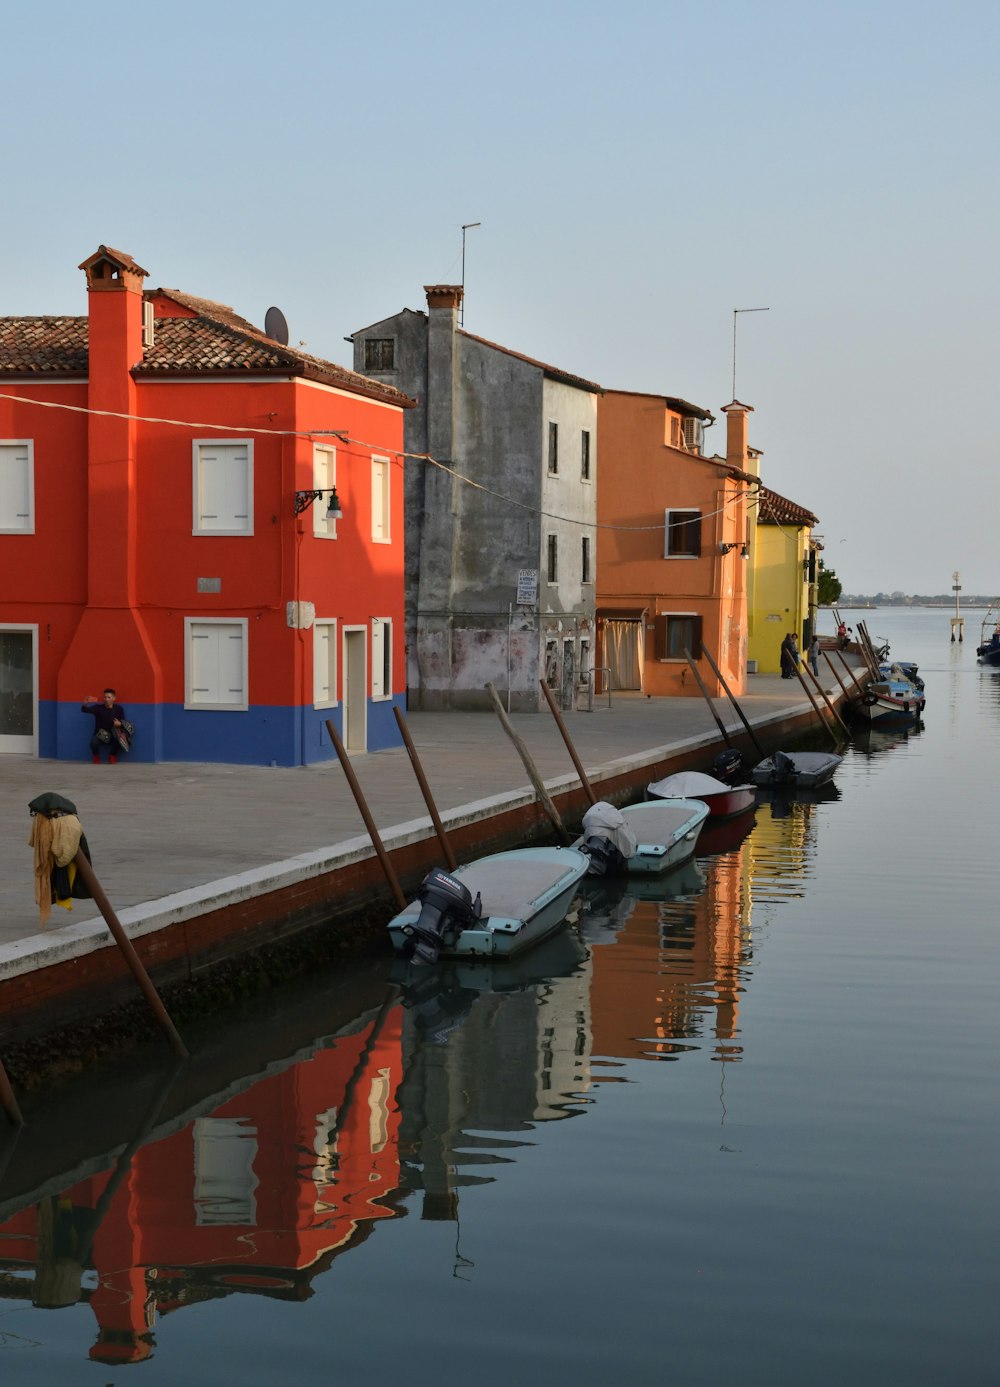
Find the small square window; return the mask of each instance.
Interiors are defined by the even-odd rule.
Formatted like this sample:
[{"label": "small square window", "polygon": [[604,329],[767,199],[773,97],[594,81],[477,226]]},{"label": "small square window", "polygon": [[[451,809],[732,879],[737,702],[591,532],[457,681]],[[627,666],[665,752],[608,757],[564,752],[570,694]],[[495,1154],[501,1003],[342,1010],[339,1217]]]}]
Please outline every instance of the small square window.
[{"label": "small square window", "polygon": [[395,339],[370,338],[364,341],[364,370],[369,371],[384,372],[394,370],[394,355]]},{"label": "small square window", "polygon": [[696,511],[666,510],[666,524],[665,557],[685,556],[690,557],[701,556],[701,513]]}]

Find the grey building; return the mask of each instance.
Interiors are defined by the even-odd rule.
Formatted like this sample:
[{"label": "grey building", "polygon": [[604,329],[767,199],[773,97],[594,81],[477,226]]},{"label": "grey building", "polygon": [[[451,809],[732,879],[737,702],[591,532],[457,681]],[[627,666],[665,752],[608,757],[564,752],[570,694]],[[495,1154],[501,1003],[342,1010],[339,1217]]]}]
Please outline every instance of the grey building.
[{"label": "grey building", "polygon": [[489,708],[485,684],[492,682],[513,711],[531,711],[544,704],[538,682],[544,677],[564,708],[574,707],[588,686],[593,648],[598,385],[464,331],[458,326],[461,286],[425,286],[428,311],[405,310],[352,334],[355,370],[400,389],[419,401],[405,421],[405,565],[408,704],[418,710]]}]

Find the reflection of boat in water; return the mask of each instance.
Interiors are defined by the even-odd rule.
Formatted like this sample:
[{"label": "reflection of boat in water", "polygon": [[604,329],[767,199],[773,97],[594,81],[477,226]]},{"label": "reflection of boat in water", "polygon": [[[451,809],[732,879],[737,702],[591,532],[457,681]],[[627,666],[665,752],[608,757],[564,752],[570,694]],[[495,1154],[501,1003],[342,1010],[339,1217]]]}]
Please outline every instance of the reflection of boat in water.
[{"label": "reflection of boat in water", "polygon": [[757,792],[759,804],[769,804],[772,808],[772,814],[776,806],[785,806],[793,804],[816,804],[836,801],[841,798],[841,791],[835,783],[829,781],[819,785],[790,788],[780,787],[759,787]]},{"label": "reflection of boat in water", "polygon": [[746,813],[730,819],[708,823],[700,836],[698,847],[699,856],[720,855],[735,851],[748,836],[753,828],[756,821],[755,813]]},{"label": "reflection of boat in water", "polygon": [[[405,1006],[417,996],[424,997],[453,990],[461,990],[473,995],[486,992],[501,993],[522,991],[549,978],[568,976],[586,960],[586,948],[575,929],[566,927],[525,953],[509,958],[442,958],[436,968],[430,969],[398,957],[394,960],[388,978],[401,987]],[[434,980],[435,988],[428,986],[428,979]]]},{"label": "reflection of boat in water", "polygon": [[627,923],[640,901],[661,902],[680,900],[700,895],[706,884],[705,874],[694,859],[690,859],[668,875],[654,878],[648,877],[586,879],[583,885],[580,930],[588,944],[609,943],[618,931]]},{"label": "reflection of boat in water", "polygon": [[916,736],[923,730],[923,724],[918,722],[912,725],[907,725],[890,728],[881,728],[869,726],[859,726],[852,733],[852,742],[856,750],[868,756],[879,754],[889,751],[908,741],[911,737]]}]

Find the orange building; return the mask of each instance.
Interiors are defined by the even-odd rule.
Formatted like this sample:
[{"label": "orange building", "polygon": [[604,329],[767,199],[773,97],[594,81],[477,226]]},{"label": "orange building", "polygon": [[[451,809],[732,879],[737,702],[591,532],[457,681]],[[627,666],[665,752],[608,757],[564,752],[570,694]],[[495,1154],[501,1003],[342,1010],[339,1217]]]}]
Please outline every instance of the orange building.
[{"label": "orange building", "polygon": [[706,457],[702,451],[704,425],[715,421],[709,412],[674,397],[609,390],[598,400],[598,488],[597,582],[598,664],[611,668],[612,688],[641,690],[649,695],[700,695],[684,655],[687,648],[698,661],[699,672],[712,695],[724,692],[702,652],[708,650],[734,693],[744,692],[747,648],[748,495],[757,484],[747,446],[747,418],[751,408],[735,400],[723,408],[728,420],[726,458]]}]

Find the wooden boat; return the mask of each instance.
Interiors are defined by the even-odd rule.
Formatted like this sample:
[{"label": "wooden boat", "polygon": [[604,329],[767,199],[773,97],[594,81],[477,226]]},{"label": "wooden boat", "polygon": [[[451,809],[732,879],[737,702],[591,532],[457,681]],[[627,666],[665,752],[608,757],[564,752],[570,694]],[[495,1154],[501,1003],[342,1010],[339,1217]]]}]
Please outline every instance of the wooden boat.
[{"label": "wooden boat", "polygon": [[791,789],[816,787],[831,779],[843,758],[837,754],[825,752],[802,752],[786,753],[779,751],[761,761],[751,772],[751,778],[756,786]]},{"label": "wooden boat", "polygon": [[708,816],[708,807],[703,801],[686,799],[646,801],[620,810],[601,800],[588,810],[583,819],[583,834],[573,846],[589,854],[591,875],[624,874],[665,874],[693,856],[698,836]]},{"label": "wooden boat", "polygon": [[666,777],[647,786],[647,796],[653,799],[685,798],[702,800],[708,807],[710,820],[719,820],[733,817],[752,809],[755,803],[755,786],[751,784],[728,784],[710,775],[695,771],[685,771]]},{"label": "wooden boat", "polygon": [[1000,668],[1000,598],[997,598],[989,605],[981,627],[980,643],[977,647],[977,662],[988,667]]},{"label": "wooden boat", "polygon": [[509,958],[536,944],[562,926],[578,884],[590,866],[589,856],[572,848],[530,847],[486,856],[449,872],[434,868],[424,880],[415,900],[389,922],[388,929],[394,949],[417,964],[430,965],[440,957]]},{"label": "wooden boat", "polygon": [[916,722],[923,716],[926,700],[923,690],[903,674],[902,667],[897,664],[891,667],[889,676],[877,682],[870,683],[861,698],[853,702],[850,709],[851,716],[874,725],[899,722]]}]

